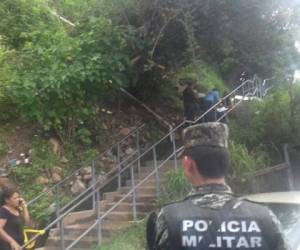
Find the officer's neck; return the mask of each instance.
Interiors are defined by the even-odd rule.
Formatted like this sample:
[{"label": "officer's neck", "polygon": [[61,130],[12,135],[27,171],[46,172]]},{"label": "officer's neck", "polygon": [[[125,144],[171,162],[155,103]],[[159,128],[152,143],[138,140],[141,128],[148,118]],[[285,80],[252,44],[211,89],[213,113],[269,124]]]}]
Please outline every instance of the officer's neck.
[{"label": "officer's neck", "polygon": [[224,185],[226,184],[225,179],[224,177],[218,178],[207,178],[200,175],[200,176],[197,177],[199,178],[195,178],[193,182],[192,181],[193,186],[200,186],[212,184],[220,184]]}]

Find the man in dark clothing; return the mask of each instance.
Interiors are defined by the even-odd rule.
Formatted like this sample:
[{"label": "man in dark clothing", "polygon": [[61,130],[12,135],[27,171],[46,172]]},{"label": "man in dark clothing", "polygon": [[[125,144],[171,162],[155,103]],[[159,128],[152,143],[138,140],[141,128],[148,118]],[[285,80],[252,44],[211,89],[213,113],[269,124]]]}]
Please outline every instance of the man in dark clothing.
[{"label": "man in dark clothing", "polygon": [[187,79],[185,83],[186,85],[186,86],[183,92],[183,96],[184,112],[185,119],[190,121],[194,121],[200,114],[201,113],[197,98],[193,89],[192,82],[188,80]]},{"label": "man in dark clothing", "polygon": [[216,249],[220,250],[231,249],[274,250],[282,250],[289,249],[287,246],[280,230],[279,223],[274,214],[266,207],[244,200],[235,198],[230,188],[225,182],[225,175],[230,163],[230,159],[228,149],[228,128],[226,124],[214,122],[193,125],[183,130],[184,151],[182,161],[185,175],[189,181],[194,187],[192,191],[184,200],[172,203],[162,208],[158,214],[152,213],[148,219],[147,228],[147,241],[149,250],[201,250]]}]

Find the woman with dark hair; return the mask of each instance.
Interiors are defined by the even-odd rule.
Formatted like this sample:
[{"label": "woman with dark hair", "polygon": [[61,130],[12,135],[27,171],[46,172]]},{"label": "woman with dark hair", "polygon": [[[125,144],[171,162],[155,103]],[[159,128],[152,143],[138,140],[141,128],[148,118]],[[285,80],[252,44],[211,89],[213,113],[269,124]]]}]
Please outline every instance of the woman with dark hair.
[{"label": "woman with dark hair", "polygon": [[24,243],[23,228],[23,224],[29,225],[30,218],[26,204],[24,199],[20,195],[19,191],[16,188],[10,187],[3,189],[3,193],[2,196],[3,200],[3,204],[0,208],[0,250],[19,250]]}]

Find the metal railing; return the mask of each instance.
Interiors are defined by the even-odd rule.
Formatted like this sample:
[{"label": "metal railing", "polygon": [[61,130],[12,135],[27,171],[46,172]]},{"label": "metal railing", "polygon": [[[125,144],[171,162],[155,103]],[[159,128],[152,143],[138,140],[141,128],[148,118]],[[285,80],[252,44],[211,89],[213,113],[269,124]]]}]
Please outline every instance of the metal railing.
[{"label": "metal railing", "polygon": [[[64,250],[73,248],[77,244],[95,228],[97,232],[97,241],[100,246],[102,239],[102,225],[105,221],[106,217],[110,215],[123,201],[130,199],[132,206],[132,214],[134,221],[137,217],[137,200],[139,191],[151,177],[155,177],[156,193],[158,196],[160,192],[160,184],[159,180],[160,176],[160,169],[172,159],[175,170],[178,167],[177,158],[179,152],[182,151],[183,147],[176,144],[176,140],[172,140],[171,145],[168,139],[169,137],[176,138],[175,134],[179,132],[188,125],[194,124],[200,121],[210,112],[214,110],[225,101],[228,99],[232,101],[234,96],[239,94],[245,97],[259,96],[260,85],[255,78],[252,80],[248,80],[244,82],[223,98],[219,102],[215,104],[194,121],[185,121],[178,125],[149,148],[124,167],[118,169],[118,173],[107,179],[105,183],[96,180],[90,187],[72,201],[68,205],[49,225],[45,227],[45,231],[57,224],[60,234],[60,249]],[[95,201],[94,212],[96,216],[96,220],[75,240],[66,247],[65,245],[64,220],[68,215],[86,201],[96,196]],[[130,184],[130,190],[125,194],[121,196],[120,200],[116,201],[113,206],[101,215],[100,196],[106,185],[116,180],[122,185],[122,181],[128,181],[129,178]],[[135,174],[139,172],[138,170],[140,166],[141,162],[149,161],[149,157],[153,162],[152,171],[141,179],[140,176]],[[223,118],[245,99],[243,97],[242,99],[232,104],[222,116],[218,117],[217,121]],[[160,163],[159,160],[158,150],[162,147],[164,147],[164,159]],[[34,236],[29,243],[39,237],[40,236]]]},{"label": "metal railing", "polygon": [[[107,149],[92,161],[88,161],[81,163],[81,167],[77,169],[56,184],[48,188],[43,192],[42,192],[33,199],[28,202],[29,208],[33,207],[38,204],[45,199],[49,200],[49,205],[51,205],[51,197],[53,198],[53,202],[55,205],[55,209],[56,215],[60,215],[61,211],[65,209],[67,204],[63,204],[63,201],[59,198],[63,192],[73,198],[73,195],[69,193],[65,190],[69,190],[70,182],[74,181],[79,174],[88,166],[91,168],[92,178],[92,183],[96,182],[97,171],[100,169],[98,165],[94,163],[98,162],[100,164],[102,160],[108,160],[112,162],[113,168],[102,176],[102,179],[105,179],[113,173],[118,171],[121,164],[124,164],[134,156],[138,155],[141,151],[141,147],[140,136],[142,129],[145,128],[145,124],[143,124],[131,131],[131,132],[118,142],[113,145]],[[121,150],[122,146],[127,143],[128,138],[136,138],[135,144],[134,146],[135,150],[131,154],[126,156],[122,155]],[[75,197],[73,201],[75,201],[81,195]],[[93,207],[95,206],[95,202],[93,199]]]},{"label": "metal railing", "polygon": [[255,172],[250,174],[247,178],[247,180],[250,190],[248,190],[252,193],[273,192],[276,192],[286,190],[292,190],[290,186],[289,179],[289,166],[287,163],[283,163],[270,167],[264,168]]},{"label": "metal railing", "polygon": [[289,145],[286,142],[283,146],[284,158],[285,162],[288,167],[287,171],[288,181],[288,185],[290,190],[294,190],[295,189],[294,180],[292,172],[292,168],[291,164],[290,157],[288,150]]}]

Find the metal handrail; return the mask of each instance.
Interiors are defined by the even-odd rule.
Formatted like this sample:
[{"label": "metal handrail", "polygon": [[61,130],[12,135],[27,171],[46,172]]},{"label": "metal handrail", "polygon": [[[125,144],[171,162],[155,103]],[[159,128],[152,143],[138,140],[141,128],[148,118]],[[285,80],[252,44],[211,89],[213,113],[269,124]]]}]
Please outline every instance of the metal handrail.
[{"label": "metal handrail", "polygon": [[[45,195],[50,193],[58,187],[60,186],[83,169],[85,167],[83,166],[78,169],[74,171],[66,177],[51,187],[50,187],[45,191],[42,192],[37,196],[33,199],[28,202],[27,205],[30,206],[40,198]],[[93,159],[95,161],[99,159],[104,155],[109,152],[115,147],[116,147],[121,144],[128,138],[140,130],[146,125],[144,124],[142,124],[142,125],[132,131],[118,142],[114,144],[107,149],[103,152],[97,157]],[[92,161],[85,161],[79,164],[82,165],[89,163]]]},{"label": "metal handrail", "polygon": [[[62,220],[66,216],[75,208],[94,195],[99,192],[103,185],[107,185],[108,182],[117,177],[116,175],[112,177],[106,183],[97,187],[99,185],[99,181],[94,182],[84,193],[85,194],[90,193],[81,200],[75,204],[70,208],[57,217],[55,220],[45,227],[45,231],[54,225]],[[132,168],[133,163],[141,159],[143,156],[152,151],[155,151],[155,148],[164,140],[171,135],[175,133],[178,129],[186,124],[194,123],[198,121],[202,118],[210,111],[219,105],[223,100],[221,100],[218,102],[200,116],[200,117],[193,121],[185,121],[180,124],[171,130],[170,132],[155,143],[148,149],[137,157],[133,162],[129,163],[126,167],[122,169],[122,172],[127,169]],[[177,151],[175,147],[175,149],[171,155],[157,167],[148,175],[141,181],[136,185],[117,203],[103,215],[92,225],[92,227],[99,226],[100,221],[115,208],[118,206],[116,204],[120,204],[124,200],[130,195],[147,180],[155,173],[156,173],[161,166],[167,161],[173,157],[176,159],[177,153],[183,149],[181,146]],[[229,98],[231,95],[239,90],[249,83],[254,84],[254,79],[253,81],[247,80],[240,85],[224,98]],[[69,249],[77,243],[87,234],[87,231],[83,234],[69,246],[66,248]],[[251,94],[250,95],[257,92],[257,86]],[[37,236],[31,240],[34,240],[40,236]],[[74,202],[76,198],[72,201]],[[99,212],[97,209],[97,213]],[[241,102],[240,101],[237,105]]]},{"label": "metal handrail", "polygon": [[289,167],[287,163],[282,163],[274,166],[261,169],[249,174],[248,173],[249,178],[259,177],[270,173],[274,171],[282,170],[283,169],[287,169]]}]

